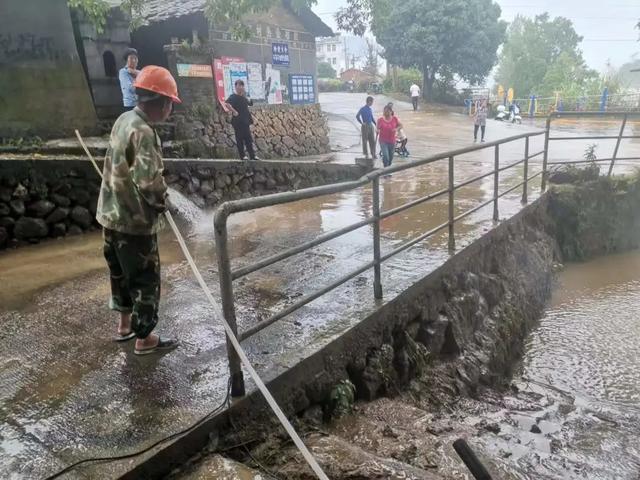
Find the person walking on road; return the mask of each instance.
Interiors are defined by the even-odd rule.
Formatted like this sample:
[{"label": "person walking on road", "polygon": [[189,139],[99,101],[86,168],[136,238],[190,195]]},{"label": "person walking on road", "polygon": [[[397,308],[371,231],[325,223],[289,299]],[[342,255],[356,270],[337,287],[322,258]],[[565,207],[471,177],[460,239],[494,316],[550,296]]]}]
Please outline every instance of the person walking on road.
[{"label": "person walking on road", "polygon": [[487,103],[486,99],[478,103],[476,107],[476,111],[474,117],[474,144],[477,140],[478,130],[481,129],[481,143],[485,143],[485,136],[487,113]]},{"label": "person walking on road", "polygon": [[391,166],[395,148],[396,140],[396,136],[398,129],[402,128],[402,125],[397,117],[393,113],[391,108],[387,105],[384,109],[383,116],[378,119],[377,124],[377,131],[382,154],[383,164],[384,167]]},{"label": "person walking on road", "polygon": [[167,186],[163,178],[163,165],[160,139],[152,124],[165,121],[171,113],[173,103],[180,103],[175,80],[167,69],[157,66],[147,66],[138,74],[134,83],[138,104],[133,110],[123,113],[116,121],[111,132],[109,146],[104,162],[103,177],[97,207],[96,219],[103,228],[104,245],[103,252],[110,271],[111,297],[110,308],[120,313],[120,320],[114,341],[121,342],[136,338],[134,354],[141,355],[170,350],[178,346],[178,340],[162,338],[153,332],[158,322],[158,312],[160,297],[160,262],[157,239],[157,233],[160,227],[160,216],[167,208]]},{"label": "person walking on road", "polygon": [[374,101],[373,97],[368,96],[366,100],[366,104],[359,110],[356,116],[357,121],[360,123],[361,127],[362,143],[363,153],[365,158],[369,159],[369,149],[373,159],[377,159],[375,151],[376,146],[375,129],[376,123],[373,116],[372,106]]},{"label": "person walking on road", "polygon": [[136,49],[132,48],[128,48],[125,52],[124,57],[126,63],[125,67],[121,68],[119,72],[119,80],[123,101],[123,105],[126,111],[131,110],[136,106],[136,95],[134,85],[135,80],[140,71],[137,70],[138,60],[138,53]]},{"label": "person walking on road", "polygon": [[418,107],[418,103],[420,95],[420,88],[417,84],[413,83],[410,87],[410,93],[412,101],[414,111],[417,111]]},{"label": "person walking on road", "polygon": [[[253,105],[253,101],[247,97],[246,92],[245,85],[243,80],[236,80],[234,85],[236,93],[230,95],[226,101],[226,105],[232,114],[232,118],[231,122],[234,129],[236,142],[239,155],[242,160],[259,160],[255,153],[253,146],[253,140],[250,127],[253,123],[252,115],[248,107]],[[245,153],[245,147],[248,154],[248,158]]]}]

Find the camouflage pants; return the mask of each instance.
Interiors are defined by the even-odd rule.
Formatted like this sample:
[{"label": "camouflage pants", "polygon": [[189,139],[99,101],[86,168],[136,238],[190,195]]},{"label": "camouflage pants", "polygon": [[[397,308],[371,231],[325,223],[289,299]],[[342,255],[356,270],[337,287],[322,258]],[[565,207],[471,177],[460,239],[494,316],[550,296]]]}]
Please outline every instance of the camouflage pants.
[{"label": "camouflage pants", "polygon": [[104,255],[110,271],[111,294],[110,309],[126,313],[131,312],[132,329],[136,334],[137,338],[146,338],[154,329],[158,321],[158,309],[160,297],[160,262],[156,235],[130,235],[104,228],[103,232],[104,242]]}]

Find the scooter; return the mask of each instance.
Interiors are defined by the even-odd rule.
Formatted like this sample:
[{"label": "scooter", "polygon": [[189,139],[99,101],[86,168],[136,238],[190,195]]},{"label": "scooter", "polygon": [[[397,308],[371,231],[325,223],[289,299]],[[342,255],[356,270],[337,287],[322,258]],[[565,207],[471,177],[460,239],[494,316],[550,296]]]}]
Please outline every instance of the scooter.
[{"label": "scooter", "polygon": [[497,112],[498,112],[495,117],[495,120],[500,121],[508,121],[509,117],[509,115],[504,105],[499,105],[497,108]]},{"label": "scooter", "polygon": [[508,122],[520,124],[522,123],[522,116],[521,118],[519,107],[514,106],[507,112],[505,105],[500,105],[496,108],[498,112],[495,118],[495,120],[504,122]]}]

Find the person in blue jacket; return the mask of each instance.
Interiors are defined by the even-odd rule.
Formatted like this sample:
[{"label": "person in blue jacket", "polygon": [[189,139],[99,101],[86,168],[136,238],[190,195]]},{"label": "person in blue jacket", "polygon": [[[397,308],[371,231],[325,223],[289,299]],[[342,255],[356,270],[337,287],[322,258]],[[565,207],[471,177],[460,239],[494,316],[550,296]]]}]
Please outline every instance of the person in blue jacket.
[{"label": "person in blue jacket", "polygon": [[136,49],[132,48],[128,48],[125,52],[124,57],[126,64],[119,72],[119,79],[123,100],[123,106],[126,111],[131,110],[137,105],[137,99],[135,89],[133,86],[135,80],[139,73],[138,67],[138,53]]}]

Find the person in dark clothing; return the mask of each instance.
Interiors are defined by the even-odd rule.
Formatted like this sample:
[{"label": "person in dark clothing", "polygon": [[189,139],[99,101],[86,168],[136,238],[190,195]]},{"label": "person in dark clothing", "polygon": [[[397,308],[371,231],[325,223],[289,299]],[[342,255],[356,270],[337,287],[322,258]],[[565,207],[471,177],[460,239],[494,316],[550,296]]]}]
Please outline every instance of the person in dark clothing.
[{"label": "person in dark clothing", "polygon": [[[259,160],[255,153],[253,146],[253,141],[250,126],[253,122],[249,106],[253,106],[253,101],[246,96],[245,84],[243,80],[236,80],[234,85],[236,93],[230,95],[226,102],[226,106],[231,112],[233,116],[231,122],[234,129],[237,146],[240,158],[244,160]],[[245,147],[248,154],[248,158],[245,154]]]}]

